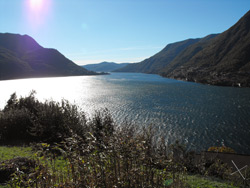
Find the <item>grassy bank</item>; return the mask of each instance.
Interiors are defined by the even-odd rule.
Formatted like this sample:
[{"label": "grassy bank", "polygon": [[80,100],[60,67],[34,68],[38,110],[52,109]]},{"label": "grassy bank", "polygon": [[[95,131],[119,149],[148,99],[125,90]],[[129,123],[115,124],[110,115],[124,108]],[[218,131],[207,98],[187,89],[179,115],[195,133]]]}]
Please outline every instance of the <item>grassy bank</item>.
[{"label": "grassy bank", "polygon": [[198,175],[188,175],[187,178],[187,183],[190,188],[238,188],[238,186],[234,186],[233,183],[231,183],[227,181],[223,181],[220,179]]},{"label": "grassy bank", "polygon": [[0,146],[0,161],[2,161],[12,159],[16,157],[28,157],[28,158],[32,157],[34,153],[32,152],[32,148],[30,147],[12,147]]},{"label": "grassy bank", "polygon": [[[72,168],[72,163],[74,166],[74,168],[79,168],[79,164],[73,164],[71,158],[65,158],[61,156],[55,157],[51,157],[54,156],[50,152],[45,155],[41,156],[42,153],[46,153],[41,150],[33,151],[31,147],[0,147],[0,151],[1,155],[0,161],[7,160],[17,157],[26,157],[36,159],[37,163],[43,165],[45,169],[42,170],[47,172],[46,173],[50,173],[50,178],[54,180],[48,181],[54,181],[54,185],[50,185],[48,186],[48,182],[45,181],[47,185],[41,186],[42,187],[60,187],[65,186],[67,181],[71,181],[77,177],[71,173],[73,173]],[[236,186],[231,185],[227,182],[224,182],[220,179],[211,178],[199,175],[188,175],[188,173],[183,173],[182,176],[181,181],[183,181],[182,185],[177,187],[204,188],[236,188]],[[160,187],[164,187],[168,187],[166,183],[164,186],[164,182],[174,179],[170,171],[166,177],[165,175],[165,180]],[[11,185],[15,187],[19,186],[17,181],[15,185],[12,181],[8,186],[8,184],[4,185],[0,185],[0,188],[4,188],[11,187]],[[48,151],[51,148],[47,144],[43,144],[42,148]],[[91,161],[85,161],[82,158],[82,164],[87,163]],[[17,173],[12,177],[17,177]],[[40,169],[40,173],[44,173]],[[164,169],[161,171],[165,171]],[[177,173],[179,175],[181,174]],[[23,178],[25,177],[20,177]]]}]

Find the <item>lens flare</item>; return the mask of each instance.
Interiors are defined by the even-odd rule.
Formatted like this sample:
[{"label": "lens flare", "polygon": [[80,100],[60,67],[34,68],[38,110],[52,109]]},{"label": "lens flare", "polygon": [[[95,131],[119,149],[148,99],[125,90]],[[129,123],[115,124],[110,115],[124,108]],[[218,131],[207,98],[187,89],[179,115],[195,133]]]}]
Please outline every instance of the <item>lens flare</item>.
[{"label": "lens flare", "polygon": [[51,8],[51,1],[53,0],[25,0],[25,5],[24,14],[28,22],[27,21],[29,29],[30,28],[38,31],[46,25],[50,16]]},{"label": "lens flare", "polygon": [[38,10],[36,9],[41,9],[43,5],[43,0],[30,0],[30,7],[33,9]]}]

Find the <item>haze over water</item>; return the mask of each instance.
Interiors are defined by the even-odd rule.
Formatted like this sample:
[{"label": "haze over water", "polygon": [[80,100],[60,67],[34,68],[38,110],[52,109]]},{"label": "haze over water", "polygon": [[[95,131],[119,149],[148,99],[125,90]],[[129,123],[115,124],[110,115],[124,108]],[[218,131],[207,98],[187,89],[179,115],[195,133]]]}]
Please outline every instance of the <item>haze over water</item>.
[{"label": "haze over water", "polygon": [[116,121],[121,122],[125,120],[130,121],[139,126],[143,124],[159,126],[160,131],[166,135],[169,143],[173,143],[177,139],[186,144],[189,149],[202,150],[207,150],[209,146],[218,146],[225,145],[231,147],[239,153],[246,153],[250,154],[250,149],[249,145],[250,141],[250,88],[242,88],[222,87],[205,85],[168,79],[155,75],[132,73],[112,73],[112,75],[73,77],[47,78],[0,81],[0,109],[2,109],[12,93],[16,92],[18,96],[27,96],[31,90],[36,90],[36,96],[40,100],[52,99],[58,101],[64,98],[77,105],[89,115],[102,108],[108,108]]}]

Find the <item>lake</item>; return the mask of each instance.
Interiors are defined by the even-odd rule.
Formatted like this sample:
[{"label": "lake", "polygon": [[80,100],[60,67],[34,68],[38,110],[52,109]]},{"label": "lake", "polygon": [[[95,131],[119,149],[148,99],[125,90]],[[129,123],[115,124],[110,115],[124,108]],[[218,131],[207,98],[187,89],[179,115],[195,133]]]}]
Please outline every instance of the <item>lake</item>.
[{"label": "lake", "polygon": [[67,99],[72,103],[76,104],[89,115],[102,108],[108,108],[116,121],[121,122],[125,120],[134,122],[137,126],[144,125],[149,125],[158,126],[162,133],[167,137],[168,143],[172,143],[176,140],[180,140],[182,143],[186,144],[188,149],[195,149],[196,151],[207,150],[209,146],[218,146],[225,145],[231,147],[237,152],[250,154],[250,88],[239,88],[212,86],[163,78],[157,75],[134,73],[113,73],[109,75],[95,76],[67,77],[27,79],[0,81],[0,110],[4,107],[11,94],[16,92],[18,96],[27,96],[33,89],[37,92],[36,97],[40,100],[52,99],[56,101],[63,99]]}]

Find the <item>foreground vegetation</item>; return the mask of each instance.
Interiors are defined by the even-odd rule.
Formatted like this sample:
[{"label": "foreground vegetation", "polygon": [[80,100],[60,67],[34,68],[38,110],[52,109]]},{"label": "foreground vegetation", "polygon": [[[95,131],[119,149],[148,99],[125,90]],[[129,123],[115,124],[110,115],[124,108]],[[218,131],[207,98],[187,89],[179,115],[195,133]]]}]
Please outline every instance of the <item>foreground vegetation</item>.
[{"label": "foreground vegetation", "polygon": [[[69,160],[62,157],[57,157],[53,159],[50,158],[51,154],[45,157],[40,157],[41,150],[34,150],[30,147],[0,147],[0,151],[6,153],[11,152],[9,153],[14,153],[13,151],[19,151],[19,157],[25,157],[36,160],[38,164],[42,164],[45,169],[49,171],[50,175],[55,177],[56,180],[59,177],[63,177],[69,175],[68,171],[71,167],[69,165]],[[200,175],[188,175],[188,173],[185,173],[183,179],[186,182],[184,187],[197,188],[197,187],[204,188],[218,188],[216,187],[225,188],[236,188],[237,186],[230,185],[227,181],[225,184],[221,179],[202,176]],[[11,181],[7,184],[0,184],[0,188],[4,188],[17,187],[27,187],[27,181],[25,186],[21,180],[25,179],[24,174],[23,176],[19,170],[19,174],[16,170],[13,174]],[[63,187],[66,185],[63,183],[56,184],[53,186],[49,186],[45,184],[47,183],[44,179],[44,187]],[[13,158],[13,154],[9,155],[7,154],[4,158],[6,162],[6,159],[10,160]],[[47,148],[48,150],[48,145],[44,144],[39,146],[44,149]],[[170,180],[166,180],[161,187],[170,187],[165,183]],[[30,187],[36,187],[36,185],[32,185],[32,181],[35,181],[30,179]],[[37,172],[41,172],[41,168]],[[0,157],[1,162],[3,158]],[[21,171],[23,167],[20,167]]]},{"label": "foreground vegetation", "polygon": [[35,153],[33,152],[31,147],[11,147],[1,146],[0,149],[0,161],[3,161],[11,159],[18,157],[30,157]]},{"label": "foreground vegetation", "polygon": [[[92,118],[88,118],[74,106],[65,101],[58,103],[52,101],[40,102],[35,98],[34,91],[28,97],[17,99],[15,94],[12,95],[4,109],[0,113],[0,143],[3,145],[17,145],[24,144],[32,146],[32,152],[30,147],[13,147],[9,148],[3,147],[0,156],[0,174],[3,173],[5,177],[0,183],[7,183],[8,186],[15,187],[105,187],[225,187],[231,187],[226,183],[220,183],[195,176],[187,175],[193,173],[209,176],[216,176],[227,180],[232,170],[219,161],[209,161],[201,160],[199,164],[195,162],[195,153],[186,151],[184,147],[177,142],[170,146],[166,144],[165,137],[160,135],[154,127],[136,127],[126,122],[121,125],[116,125],[108,111],[104,109],[95,113]],[[20,149],[18,158],[11,159],[16,156],[11,154],[12,150]]]}]

